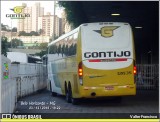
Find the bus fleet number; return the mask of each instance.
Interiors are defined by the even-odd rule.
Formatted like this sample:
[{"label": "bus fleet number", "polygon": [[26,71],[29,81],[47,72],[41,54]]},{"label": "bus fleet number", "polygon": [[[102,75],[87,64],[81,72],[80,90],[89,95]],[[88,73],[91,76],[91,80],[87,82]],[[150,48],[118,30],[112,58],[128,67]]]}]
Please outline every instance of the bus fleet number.
[{"label": "bus fleet number", "polygon": [[124,72],[119,72],[116,74],[121,75],[129,75],[133,73],[130,71],[126,71]]}]

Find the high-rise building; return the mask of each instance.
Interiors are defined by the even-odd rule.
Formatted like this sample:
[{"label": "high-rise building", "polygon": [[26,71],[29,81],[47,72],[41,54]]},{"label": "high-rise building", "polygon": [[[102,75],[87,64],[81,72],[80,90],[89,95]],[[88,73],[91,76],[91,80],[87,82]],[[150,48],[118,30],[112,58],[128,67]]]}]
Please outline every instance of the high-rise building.
[{"label": "high-rise building", "polygon": [[34,7],[33,5],[32,8],[32,31],[34,31],[38,32],[38,17],[40,17],[44,15],[44,8],[40,7],[40,3],[35,3]]},{"label": "high-rise building", "polygon": [[[54,34],[55,32],[55,37],[61,36],[60,35],[60,30],[59,32],[60,28],[59,27],[60,23],[59,19],[61,18],[57,17],[57,15],[53,16],[55,15],[51,15],[48,11],[47,15],[41,16],[43,17],[38,17],[38,30],[40,30],[41,29],[43,33],[42,34],[42,35],[47,36],[52,36],[53,34],[53,29],[55,29]],[[55,18],[55,28],[53,27],[54,25],[54,16]]]},{"label": "high-rise building", "polygon": [[44,8],[40,6],[40,3],[36,3],[31,7],[27,7],[27,5],[28,4],[22,3],[22,6],[26,6],[25,8],[24,8],[22,13],[25,13],[30,14],[30,17],[26,17],[25,19],[19,19],[18,22],[17,30],[18,32],[20,31],[24,31],[28,33],[32,31],[34,31],[38,32],[38,17],[43,16],[44,14]]}]

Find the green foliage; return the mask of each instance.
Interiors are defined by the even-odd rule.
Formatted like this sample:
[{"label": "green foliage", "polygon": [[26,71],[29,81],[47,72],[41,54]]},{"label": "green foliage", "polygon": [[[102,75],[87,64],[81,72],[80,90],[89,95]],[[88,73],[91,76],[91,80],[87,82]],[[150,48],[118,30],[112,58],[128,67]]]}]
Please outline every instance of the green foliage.
[{"label": "green foliage", "polygon": [[17,48],[17,46],[23,46],[23,42],[19,39],[15,38],[14,39],[13,38],[11,42],[8,42],[8,46],[12,48]]},{"label": "green foliage", "polygon": [[12,32],[17,32],[17,28],[15,26],[13,29],[12,27]]},{"label": "green foliage", "polygon": [[72,24],[74,28],[78,27],[80,24],[88,22],[88,20],[86,18],[85,13],[82,8],[82,2],[80,1],[59,1],[58,4],[63,7],[65,8],[66,16],[66,18],[70,25],[71,24]]},{"label": "green foliage", "polygon": [[[6,31],[11,32],[11,28],[10,30],[8,25],[3,25],[3,23],[1,23],[1,29],[2,31]],[[12,32],[17,32],[17,28],[15,27],[13,27],[12,30]]]},{"label": "green foliage", "polygon": [[34,54],[41,57],[47,54],[47,50],[42,50],[41,52]]},{"label": "green foliage", "polygon": [[32,31],[28,34],[30,34],[30,36],[39,36],[38,32]]},{"label": "green foliage", "polygon": [[45,32],[44,31],[43,29],[39,29],[38,32],[39,35],[41,35]]},{"label": "green foliage", "polygon": [[41,49],[41,52],[34,54],[41,57],[42,57],[42,56],[47,54],[48,53],[47,50],[48,43],[42,43],[39,45],[39,49]]},{"label": "green foliage", "polygon": [[27,33],[24,31],[20,31],[18,36],[39,36],[39,33],[34,31],[29,32],[31,33]]},{"label": "green foliage", "polygon": [[3,25],[3,23],[1,23],[1,30],[3,31],[7,31],[7,29],[6,25]]},{"label": "green foliage", "polygon": [[7,56],[8,48],[7,41],[7,37],[1,37],[2,44],[1,42],[2,46],[1,44],[2,48],[1,49],[1,54],[4,54],[4,56]]},{"label": "green foliage", "polygon": [[41,43],[39,47],[39,49],[46,49],[48,45],[48,43]]}]

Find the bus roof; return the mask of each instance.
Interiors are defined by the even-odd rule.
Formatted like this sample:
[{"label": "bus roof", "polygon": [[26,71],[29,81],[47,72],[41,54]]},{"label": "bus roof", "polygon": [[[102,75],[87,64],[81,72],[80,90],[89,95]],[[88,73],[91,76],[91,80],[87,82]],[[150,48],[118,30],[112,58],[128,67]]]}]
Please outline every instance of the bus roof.
[{"label": "bus roof", "polygon": [[80,25],[80,26],[73,30],[61,36],[57,39],[49,43],[48,42],[48,47],[53,44],[61,40],[66,37],[68,37],[68,36],[73,34],[78,31],[78,29],[82,26],[95,25],[97,24],[102,25],[102,24],[107,25],[117,24],[122,25],[129,25],[129,23],[125,22],[95,22],[93,23],[84,23]]}]

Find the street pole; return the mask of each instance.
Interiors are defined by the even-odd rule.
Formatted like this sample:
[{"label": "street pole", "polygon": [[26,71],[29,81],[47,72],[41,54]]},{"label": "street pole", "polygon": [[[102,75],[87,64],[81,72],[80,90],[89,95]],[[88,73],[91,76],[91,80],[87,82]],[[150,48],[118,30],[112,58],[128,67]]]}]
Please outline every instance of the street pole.
[{"label": "street pole", "polygon": [[55,38],[55,28],[56,30],[55,25],[55,12],[56,8],[55,10],[56,5],[56,1],[54,1],[54,11],[53,18],[54,16],[53,20],[54,18],[53,23],[53,42]]},{"label": "street pole", "polygon": [[12,51],[12,18],[11,20],[11,53]]}]

